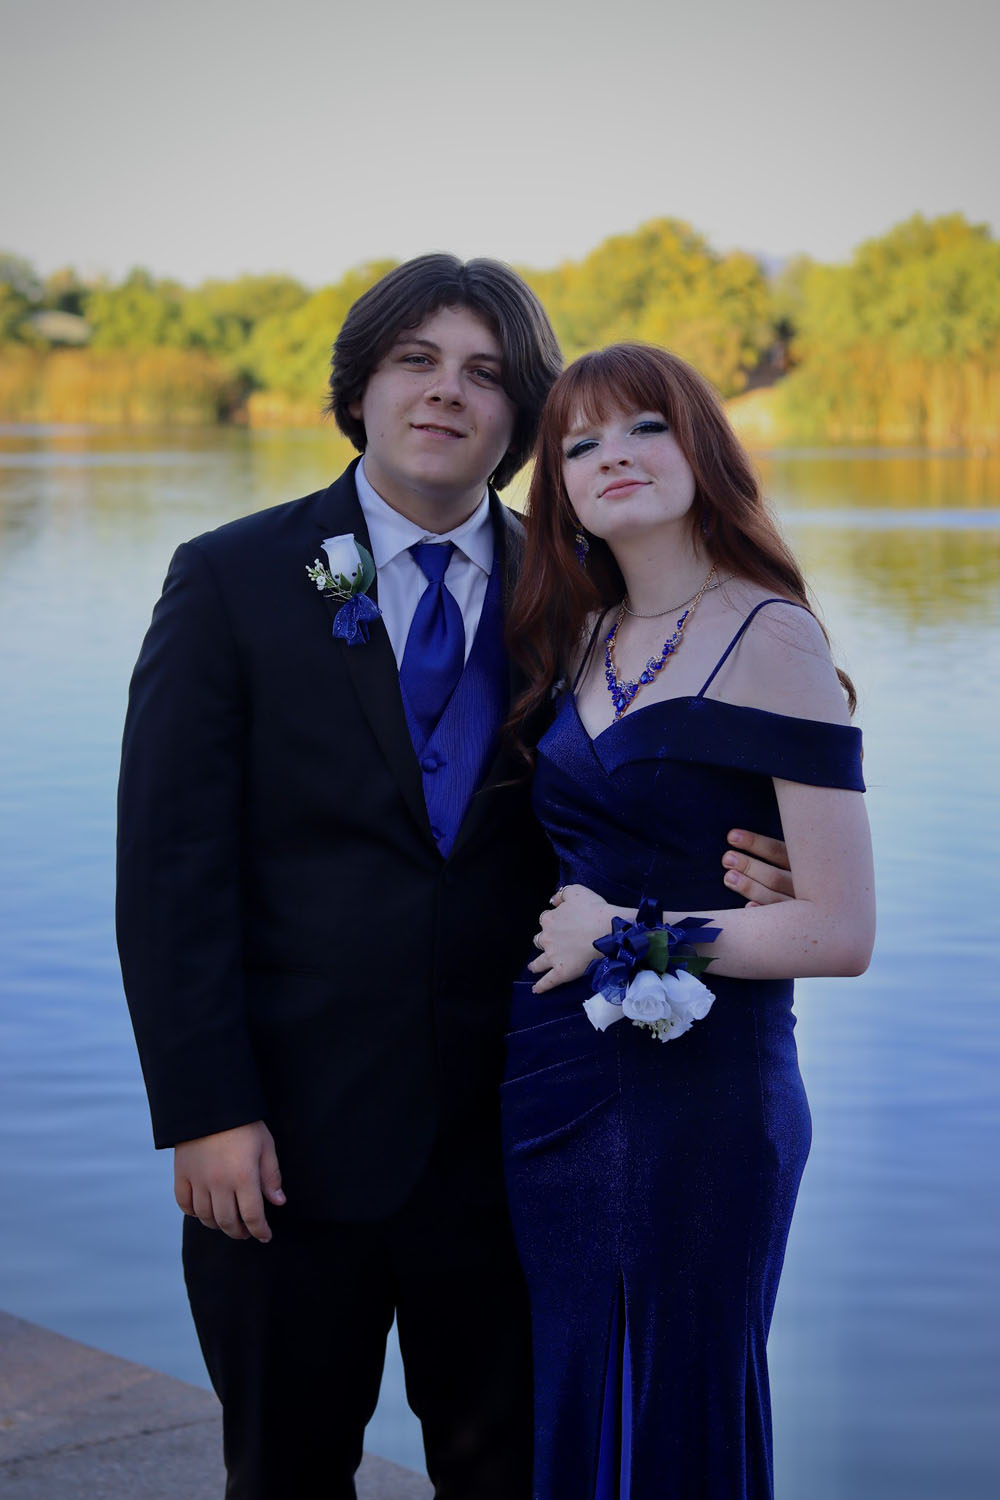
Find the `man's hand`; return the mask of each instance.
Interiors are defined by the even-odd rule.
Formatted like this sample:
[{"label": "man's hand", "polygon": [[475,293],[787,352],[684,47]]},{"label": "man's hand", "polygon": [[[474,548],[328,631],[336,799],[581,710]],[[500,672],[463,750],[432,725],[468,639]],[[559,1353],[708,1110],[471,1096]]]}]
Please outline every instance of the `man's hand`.
[{"label": "man's hand", "polygon": [[254,1238],[265,1244],[273,1237],[264,1212],[264,1199],[277,1206],[286,1203],[273,1138],[262,1120],[233,1129],[180,1143],[175,1148],[175,1198],[183,1213],[196,1217],[208,1228],[219,1229],[233,1239]]},{"label": "man's hand", "polygon": [[728,835],[728,842],[735,847],[723,856],[722,863],[726,868],[725,885],[746,897],[750,905],[763,905],[793,899],[795,894],[786,845],[782,841],[735,828]]}]

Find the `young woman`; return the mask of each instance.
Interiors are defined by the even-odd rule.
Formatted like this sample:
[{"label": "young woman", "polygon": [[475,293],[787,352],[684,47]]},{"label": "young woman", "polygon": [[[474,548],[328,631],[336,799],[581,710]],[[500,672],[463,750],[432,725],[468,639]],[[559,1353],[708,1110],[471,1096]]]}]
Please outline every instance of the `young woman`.
[{"label": "young woman", "polygon": [[[833,665],[824,631],[808,607],[803,577],[764,507],[750,466],[709,386],[683,361],[655,348],[621,344],[576,361],[555,384],[545,409],[528,508],[528,548],[510,622],[512,647],[531,680],[516,710],[523,736],[554,697],[555,715],[534,752],[534,804],[560,859],[562,884],[540,921],[536,955],[515,991],[503,1097],[510,1208],[533,1307],[537,1500],[763,1500],[773,1492],[765,1344],[796,1194],[811,1128],[793,1041],[792,977],[862,973],[871,954],[874,914],[870,844],[862,800],[860,733],[848,724],[854,691]],[[795,874],[795,900],[719,910],[714,875],[733,825],[785,838]],[[712,959],[701,995],[650,972],[632,989],[650,927],[694,915],[722,931],[694,951]]]}]

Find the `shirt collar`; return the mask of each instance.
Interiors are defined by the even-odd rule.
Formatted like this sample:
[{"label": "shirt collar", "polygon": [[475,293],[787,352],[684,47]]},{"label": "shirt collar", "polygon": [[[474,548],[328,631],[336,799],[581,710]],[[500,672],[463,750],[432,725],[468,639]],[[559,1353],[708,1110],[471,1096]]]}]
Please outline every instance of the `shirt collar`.
[{"label": "shirt collar", "polygon": [[391,507],[373,487],[366,476],[363,458],[355,470],[355,481],[359,502],[368,528],[375,568],[382,568],[416,543],[426,541],[441,543],[451,541],[472,562],[489,576],[493,560],[493,533],[490,519],[488,488],[484,488],[483,497],[470,516],[456,528],[441,534],[428,532]]}]

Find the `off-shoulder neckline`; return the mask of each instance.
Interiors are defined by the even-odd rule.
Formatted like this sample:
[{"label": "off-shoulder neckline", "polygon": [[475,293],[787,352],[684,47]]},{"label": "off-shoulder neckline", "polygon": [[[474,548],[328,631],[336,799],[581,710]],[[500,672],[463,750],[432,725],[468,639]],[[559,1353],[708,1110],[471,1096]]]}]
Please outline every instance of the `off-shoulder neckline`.
[{"label": "off-shoulder neckline", "polygon": [[680,695],[657,700],[643,705],[613,721],[596,735],[591,736],[583,722],[578,706],[576,693],[570,689],[568,695],[574,716],[581,732],[593,747],[613,730],[623,725],[627,720],[633,722],[638,718],[655,710],[680,704],[687,705],[698,703],[741,714],[752,714],[771,720],[781,721],[790,724],[804,724],[823,729],[850,730],[857,732],[856,726],[838,724],[834,722],[781,714],[747,705],[734,704],[722,699],[710,698],[700,695]]}]

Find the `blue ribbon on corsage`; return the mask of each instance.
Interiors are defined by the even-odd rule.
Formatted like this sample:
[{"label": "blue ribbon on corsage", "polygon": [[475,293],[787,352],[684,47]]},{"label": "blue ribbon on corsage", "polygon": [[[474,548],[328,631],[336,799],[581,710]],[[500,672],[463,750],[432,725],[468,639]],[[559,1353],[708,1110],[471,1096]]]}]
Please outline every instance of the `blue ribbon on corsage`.
[{"label": "blue ribbon on corsage", "polygon": [[[374,561],[367,549],[349,533],[326,539],[322,544],[328,559],[328,567],[318,558],[306,569],[307,575],[321,593],[333,616],[332,636],[352,646],[368,642],[370,624],[381,616],[381,611],[368,592],[376,576]],[[342,601],[340,607],[334,610],[336,601]]]},{"label": "blue ribbon on corsage", "polygon": [[612,919],[612,932],[594,941],[593,946],[604,956],[591,962],[586,971],[586,976],[591,982],[594,993],[603,995],[610,1003],[621,1004],[627,987],[648,951],[650,931],[659,923],[661,910],[654,898],[644,898],[639,907],[635,920],[631,922],[617,916]]},{"label": "blue ribbon on corsage", "polygon": [[685,917],[672,924],[661,921],[662,905],[656,898],[642,898],[634,921],[613,917],[611,933],[593,942],[600,955],[585,971],[594,991],[582,1005],[592,1025],[601,1032],[626,1017],[649,1032],[663,1043],[685,1034],[694,1022],[706,1016],[715,997],[698,977],[712,961],[696,952],[693,944],[714,942],[722,930],[705,918]]}]

